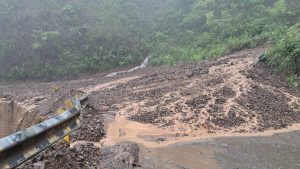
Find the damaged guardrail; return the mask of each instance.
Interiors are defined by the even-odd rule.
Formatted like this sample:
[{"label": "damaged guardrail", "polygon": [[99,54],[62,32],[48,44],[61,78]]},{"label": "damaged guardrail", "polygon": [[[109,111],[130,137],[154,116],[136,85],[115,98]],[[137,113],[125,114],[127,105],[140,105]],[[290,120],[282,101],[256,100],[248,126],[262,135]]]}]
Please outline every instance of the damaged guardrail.
[{"label": "damaged guardrail", "polygon": [[4,138],[0,139],[0,169],[12,168],[16,167],[33,157],[55,143],[76,130],[81,127],[80,118],[80,111],[82,108],[82,103],[87,99],[88,95],[84,95],[77,99],[73,100],[73,107],[65,111],[61,114],[54,117],[38,124],[13,134]]}]

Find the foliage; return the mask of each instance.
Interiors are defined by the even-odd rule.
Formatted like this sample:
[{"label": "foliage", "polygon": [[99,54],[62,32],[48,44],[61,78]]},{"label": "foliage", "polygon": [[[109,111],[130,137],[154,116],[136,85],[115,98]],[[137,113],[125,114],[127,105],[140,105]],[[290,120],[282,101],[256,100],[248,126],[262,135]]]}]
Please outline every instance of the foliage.
[{"label": "foliage", "polygon": [[[282,69],[288,67],[287,73],[296,67],[290,62],[284,62],[285,66],[279,63],[285,52],[290,56],[283,61],[292,60],[296,55],[297,51],[284,51],[287,43],[297,43],[296,39],[287,38],[283,41],[285,35],[292,36],[297,32],[295,24],[300,22],[300,0],[294,0],[163,0],[87,0],[83,1],[79,0],[1,0],[0,5],[0,63],[1,69],[0,78],[7,79],[48,78],[58,76],[69,76],[84,72],[91,72],[139,62],[148,55],[152,55],[151,64],[156,65],[175,65],[179,63],[187,63],[202,60],[222,54],[250,47],[254,47],[272,39],[276,47],[270,51],[270,63]],[[283,52],[279,55],[275,48]],[[279,37],[275,40],[274,35]]]},{"label": "foliage", "polygon": [[269,50],[267,54],[267,58],[270,64],[276,66],[276,68],[280,71],[282,71],[287,74],[294,74],[297,70],[298,69],[299,71],[300,47],[300,24],[297,24],[293,26],[286,30],[279,31],[275,33],[274,34],[274,46],[270,49]]},{"label": "foliage", "polygon": [[297,86],[298,85],[297,82],[298,78],[296,74],[292,74],[288,76],[287,77],[287,81],[290,86],[294,86],[293,85]]}]

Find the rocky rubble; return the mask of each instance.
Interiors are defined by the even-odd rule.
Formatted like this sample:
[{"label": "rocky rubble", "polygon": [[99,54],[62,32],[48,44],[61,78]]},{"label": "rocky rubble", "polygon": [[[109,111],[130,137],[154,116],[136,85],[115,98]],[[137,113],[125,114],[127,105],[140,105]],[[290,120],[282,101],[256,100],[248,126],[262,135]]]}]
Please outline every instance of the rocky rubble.
[{"label": "rocky rubble", "polygon": [[92,107],[88,105],[87,106],[82,112],[81,115],[82,122],[80,130],[75,132],[72,136],[72,139],[75,141],[87,141],[98,142],[104,137],[105,133],[104,128],[104,124],[101,112],[93,107]]},{"label": "rocky rubble", "polygon": [[[264,52],[266,48],[249,49],[199,63],[188,65],[180,65],[172,68],[166,67],[146,68],[120,76],[116,76],[111,79],[100,77],[87,81],[88,85],[83,85],[84,81],[73,82],[75,87],[84,86],[91,86],[119,79],[123,77],[135,77],[130,80],[93,91],[89,97],[89,104],[82,113],[82,128],[72,135],[72,142],[79,142],[72,148],[62,144],[55,145],[21,167],[22,168],[31,168],[35,165],[40,165],[48,168],[141,168],[139,161],[139,145],[128,142],[106,147],[101,144],[106,137],[105,129],[106,117],[110,117],[110,121],[117,119],[124,119],[134,121],[140,124],[148,124],[162,130],[167,131],[176,137],[187,137],[201,131],[200,134],[237,133],[252,133],[262,131],[285,128],[300,121],[300,92],[299,88],[288,86],[283,76],[273,71],[263,63],[255,63],[256,58]],[[148,140],[159,143],[169,141],[170,137],[164,135]],[[120,137],[126,135],[126,131],[118,130]]]},{"label": "rocky rubble", "polygon": [[82,144],[78,144],[71,148],[61,141],[60,143],[48,149],[36,157],[30,162],[25,164],[20,168],[29,169],[34,168],[38,169],[45,168],[55,169],[59,168],[64,169],[72,169],[76,168],[87,169],[96,169],[100,168],[107,169],[114,169],[118,168],[127,169],[131,169],[134,167],[139,165],[139,148],[136,144],[132,143],[122,143],[111,147],[107,147],[102,149],[96,147],[90,143]]}]

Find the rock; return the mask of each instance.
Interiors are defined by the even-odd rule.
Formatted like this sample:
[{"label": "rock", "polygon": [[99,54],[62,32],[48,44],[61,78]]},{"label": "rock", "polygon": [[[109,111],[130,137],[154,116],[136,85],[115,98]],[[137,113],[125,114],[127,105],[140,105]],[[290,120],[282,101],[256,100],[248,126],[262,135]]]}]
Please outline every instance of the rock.
[{"label": "rock", "polygon": [[126,136],[126,131],[123,129],[119,129],[119,137],[123,137]]},{"label": "rock", "polygon": [[115,106],[115,108],[120,109],[122,109],[124,106],[120,104],[119,104]]},{"label": "rock", "polygon": [[78,152],[81,152],[83,148],[84,145],[80,144],[76,144],[73,148]]},{"label": "rock", "polygon": [[56,157],[62,157],[64,154],[65,153],[61,150],[57,150],[54,155],[54,157],[58,158]]},{"label": "rock", "polygon": [[86,166],[87,169],[95,169],[95,167],[93,166]]},{"label": "rock", "polygon": [[156,100],[150,100],[145,104],[148,106],[153,106],[158,104],[159,102]]},{"label": "rock", "polygon": [[161,138],[157,138],[156,141],[157,142],[163,142],[167,140],[167,138],[163,137],[159,137]]},{"label": "rock", "polygon": [[178,137],[182,136],[179,134],[181,133],[177,133],[173,136]]},{"label": "rock", "polygon": [[254,84],[250,86],[255,89],[256,87],[257,89],[258,85]]},{"label": "rock", "polygon": [[42,155],[44,154],[40,155],[36,157],[36,161],[38,161],[38,162],[43,160],[44,159],[44,155]]},{"label": "rock", "polygon": [[133,166],[138,166],[139,162],[139,147],[138,145],[134,143],[125,142],[111,147],[104,148],[102,151],[102,153],[109,154],[109,158],[102,158],[104,159],[100,161],[99,165],[101,165],[96,168],[133,168]]},{"label": "rock", "polygon": [[244,129],[240,129],[239,132],[242,133],[246,132],[246,130]]},{"label": "rock", "polygon": [[194,71],[192,70],[186,70],[186,76],[189,78],[193,76],[194,76]]},{"label": "rock", "polygon": [[53,85],[53,90],[54,92],[58,92],[60,90],[60,86],[56,85],[54,87]]},{"label": "rock", "polygon": [[264,54],[259,55],[259,56],[256,63],[261,62],[266,62],[267,61],[267,57],[266,54],[262,53]]},{"label": "rock", "polygon": [[34,163],[32,168],[35,169],[44,169],[45,167],[45,162],[37,162],[39,163]]},{"label": "rock", "polygon": [[36,102],[39,102],[44,100],[46,98],[42,97],[37,97],[33,99],[35,103]]},{"label": "rock", "polygon": [[201,124],[201,125],[204,129],[208,129],[208,126],[206,122],[204,123]]},{"label": "rock", "polygon": [[79,161],[80,161],[84,160],[84,156],[82,155],[78,155],[76,160]]},{"label": "rock", "polygon": [[102,111],[106,112],[109,111],[110,107],[108,106],[102,106],[101,108],[101,112]]}]

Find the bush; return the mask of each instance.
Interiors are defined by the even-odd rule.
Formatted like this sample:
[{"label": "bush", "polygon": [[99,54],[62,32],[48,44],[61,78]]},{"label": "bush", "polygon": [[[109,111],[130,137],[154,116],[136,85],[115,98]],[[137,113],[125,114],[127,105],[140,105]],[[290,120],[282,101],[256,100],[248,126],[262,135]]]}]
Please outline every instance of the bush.
[{"label": "bush", "polygon": [[296,24],[285,31],[280,31],[276,33],[273,39],[274,40],[274,44],[272,48],[268,50],[267,55],[267,59],[269,63],[269,64],[274,66],[280,71],[284,72],[284,73],[289,75],[293,74],[297,72],[297,70],[299,74],[300,64],[299,65],[300,56],[300,24]]}]

